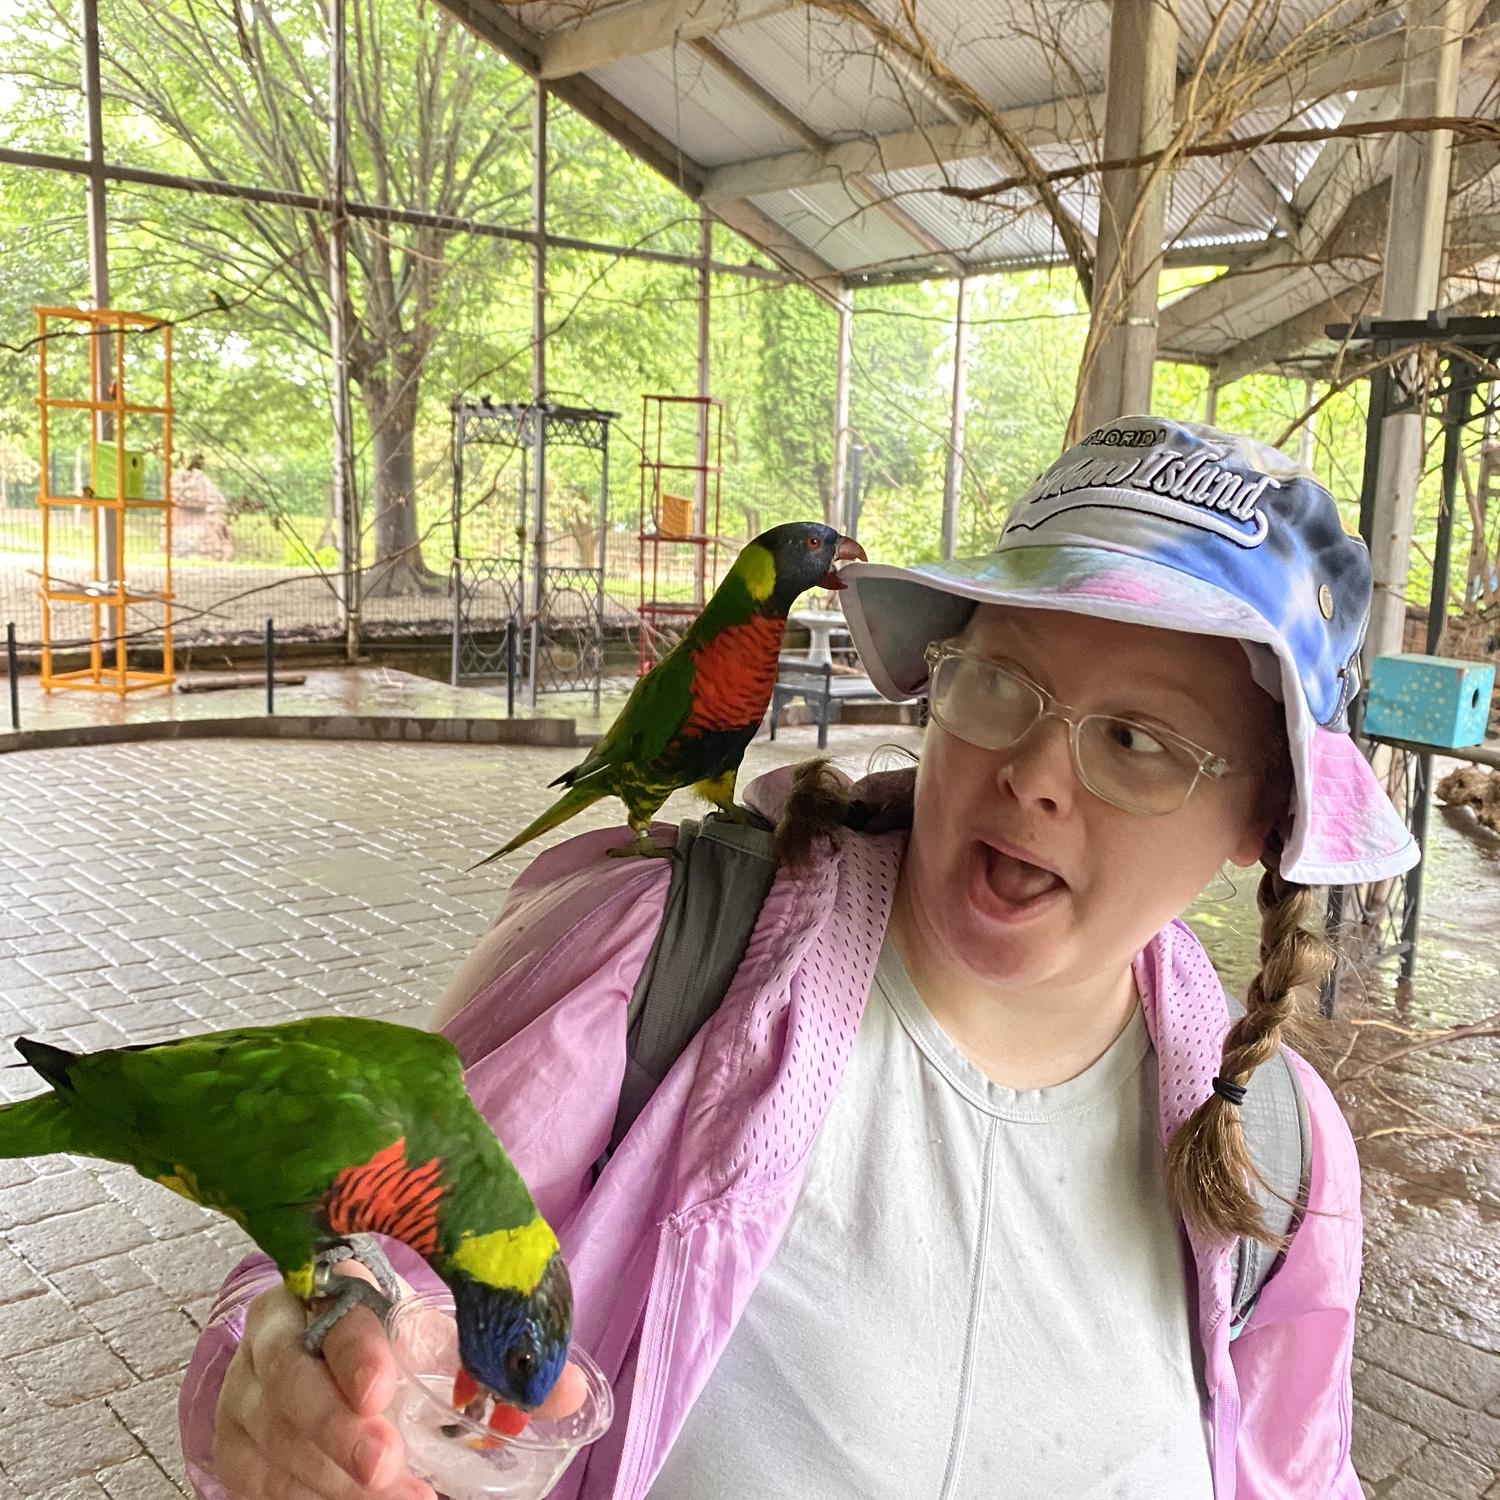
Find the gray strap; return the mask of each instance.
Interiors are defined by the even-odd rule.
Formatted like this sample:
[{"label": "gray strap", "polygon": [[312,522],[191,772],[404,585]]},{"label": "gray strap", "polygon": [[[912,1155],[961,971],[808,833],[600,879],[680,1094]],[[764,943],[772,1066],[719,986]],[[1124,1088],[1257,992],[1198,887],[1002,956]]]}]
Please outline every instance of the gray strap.
[{"label": "gray strap", "polygon": [[712,814],[700,823],[686,819],[681,826],[663,920],[628,1007],[626,1068],[609,1149],[613,1151],[701,1025],[717,1009],[742,958],[776,869],[771,829],[764,825],[735,823]]},{"label": "gray strap", "polygon": [[[1294,1229],[1297,1212],[1293,1205],[1304,1197],[1311,1169],[1310,1121],[1302,1085],[1284,1052],[1255,1070],[1249,1079],[1240,1117],[1250,1157],[1265,1183],[1252,1181],[1252,1188],[1269,1230],[1281,1237]],[[1239,1326],[1247,1318],[1262,1287],[1279,1262],[1280,1253],[1245,1236],[1236,1243],[1232,1288],[1232,1323]],[[1228,1001],[1232,1020],[1243,1016],[1245,1007],[1231,997]]]}]

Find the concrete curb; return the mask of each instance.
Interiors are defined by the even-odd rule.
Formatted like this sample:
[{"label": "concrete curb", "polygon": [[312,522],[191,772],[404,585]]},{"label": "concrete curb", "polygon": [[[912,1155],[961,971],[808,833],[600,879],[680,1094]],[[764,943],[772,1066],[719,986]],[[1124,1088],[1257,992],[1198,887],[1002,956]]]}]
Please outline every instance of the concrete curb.
[{"label": "concrete curb", "polygon": [[418,718],[394,715],[279,715],[243,717],[141,721],[132,723],[72,726],[0,734],[0,753],[198,738],[256,738],[569,747],[580,744],[573,719]]}]

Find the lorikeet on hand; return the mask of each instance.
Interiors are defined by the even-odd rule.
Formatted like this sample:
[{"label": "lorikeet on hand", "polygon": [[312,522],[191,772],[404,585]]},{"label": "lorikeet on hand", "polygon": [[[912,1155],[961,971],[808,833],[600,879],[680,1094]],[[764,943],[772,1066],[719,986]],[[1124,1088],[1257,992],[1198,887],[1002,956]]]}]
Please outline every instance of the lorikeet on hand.
[{"label": "lorikeet on hand", "polygon": [[586,759],[551,783],[569,789],[533,822],[480,864],[488,863],[562,823],[603,796],[614,795],[624,801],[636,842],[618,853],[668,854],[648,837],[649,821],[674,790],[690,786],[731,818],[745,817],[733,800],[736,776],[745,750],[761,723],[773,694],[786,618],[797,598],[813,585],[842,589],[834,562],[866,558],[858,543],[821,523],[797,522],[774,527],[748,543],[708,603],[674,648],[639,681],[617,719]]},{"label": "lorikeet on hand", "polygon": [[[556,1239],[497,1139],[468,1096],[457,1051],[442,1035],[364,1018],[321,1017],[79,1055],[23,1037],[15,1045],[52,1091],[0,1108],[0,1158],[70,1152],[116,1161],[241,1225],[276,1264],[291,1292],[309,1301],[320,1292],[318,1254],[359,1234],[381,1233],[400,1240],[425,1259],[453,1292],[462,1366],[454,1403],[466,1407],[480,1388],[525,1413],[543,1402],[564,1367],[571,1329],[571,1287]],[[344,1288],[313,1342],[356,1300],[378,1301],[368,1283],[335,1276]],[[490,1421],[499,1431],[514,1431],[517,1413],[497,1406]]]}]

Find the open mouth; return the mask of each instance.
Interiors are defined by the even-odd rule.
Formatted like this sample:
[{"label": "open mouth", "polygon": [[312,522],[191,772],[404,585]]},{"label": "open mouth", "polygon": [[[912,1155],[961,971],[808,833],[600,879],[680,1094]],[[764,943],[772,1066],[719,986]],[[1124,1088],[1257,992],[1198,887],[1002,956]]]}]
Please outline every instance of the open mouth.
[{"label": "open mouth", "polygon": [[[840,537],[835,554],[835,562],[868,561],[865,551],[858,542],[848,537]],[[842,590],[848,585],[840,578],[838,568],[831,568],[819,582],[820,586],[833,590]]]},{"label": "open mouth", "polygon": [[976,850],[976,875],[984,906],[1000,917],[1020,917],[1038,910],[1067,889],[1067,883],[1054,871],[986,842],[980,842]]}]

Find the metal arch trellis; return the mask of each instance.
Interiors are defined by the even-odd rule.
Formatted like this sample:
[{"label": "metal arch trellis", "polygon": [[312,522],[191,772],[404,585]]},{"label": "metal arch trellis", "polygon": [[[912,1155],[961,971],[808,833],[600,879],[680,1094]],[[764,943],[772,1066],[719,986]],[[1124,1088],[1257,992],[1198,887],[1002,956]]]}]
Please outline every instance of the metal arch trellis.
[{"label": "metal arch trellis", "polygon": [[[481,401],[453,401],[452,595],[453,599],[451,682],[456,686],[461,678],[505,674],[512,702],[518,672],[525,677],[528,700],[534,707],[539,692],[592,691],[596,714],[602,690],[605,550],[608,522],[608,448],[610,424],[619,413],[550,403],[497,403],[485,396]],[[583,449],[599,454],[597,565],[549,565],[546,553],[547,450],[557,447]],[[505,445],[516,449],[521,464],[513,554],[468,558],[463,545],[465,449],[474,444]]]},{"label": "metal arch trellis", "polygon": [[[1425,645],[1427,655],[1437,652],[1447,615],[1453,521],[1465,428],[1494,417],[1500,409],[1495,373],[1500,366],[1500,316],[1453,318],[1436,312],[1424,320],[1362,320],[1358,325],[1329,327],[1330,337],[1368,344],[1371,356],[1378,362],[1371,376],[1365,456],[1360,502],[1360,531],[1368,545],[1372,534],[1381,437],[1386,416],[1414,411],[1436,419],[1442,430],[1441,496]],[[1415,972],[1432,778],[1432,750],[1360,733],[1363,695],[1352,705],[1351,726],[1369,756],[1382,745],[1394,756],[1387,786],[1424,856],[1407,875],[1369,885],[1330,888],[1326,920],[1328,933],[1361,967],[1399,956],[1401,981],[1408,984]],[[1339,977],[1337,971],[1324,991],[1324,1010],[1333,1013]],[[1463,759],[1463,750],[1443,752]]]}]

